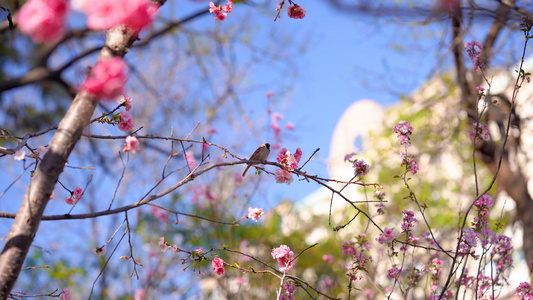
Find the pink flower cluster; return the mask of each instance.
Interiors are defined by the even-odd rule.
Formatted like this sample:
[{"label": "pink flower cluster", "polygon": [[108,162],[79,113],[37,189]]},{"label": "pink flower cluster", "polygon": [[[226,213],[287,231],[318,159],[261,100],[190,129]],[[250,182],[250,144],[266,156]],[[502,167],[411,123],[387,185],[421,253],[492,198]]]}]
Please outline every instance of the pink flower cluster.
[{"label": "pink flower cluster", "polygon": [[165,223],[168,222],[169,217],[168,212],[163,209],[160,208],[155,206],[150,206],[149,211],[153,215],[155,219],[159,220],[161,223]]},{"label": "pink flower cluster", "polygon": [[83,194],[83,189],[79,186],[77,186],[71,194],[71,196],[65,198],[65,202],[70,205],[73,205],[78,202],[81,198]]},{"label": "pink flower cluster", "polygon": [[409,122],[405,121],[399,121],[398,124],[393,127],[392,133],[398,133],[397,137],[400,143],[400,144],[404,145],[407,147],[411,146],[410,145],[410,137],[414,130],[414,129]]},{"label": "pink flower cluster", "polygon": [[292,174],[290,171],[298,168],[298,164],[300,161],[302,156],[302,152],[300,148],[297,148],[296,153],[292,154],[285,148],[280,150],[277,156],[277,161],[285,167],[285,169],[280,169],[276,170],[275,175],[275,179],[277,183],[286,183],[290,185],[293,180]]},{"label": "pink flower cluster", "polygon": [[385,228],[380,236],[381,237],[376,238],[376,241],[381,244],[386,243],[390,243],[395,239],[396,235],[393,230],[394,229],[386,228]]},{"label": "pink flower cluster", "polygon": [[289,18],[298,19],[302,19],[305,17],[306,13],[306,9],[299,5],[290,5],[287,10],[287,11]]},{"label": "pink flower cluster", "polygon": [[272,257],[277,260],[280,266],[280,271],[284,272],[284,273],[288,272],[293,268],[295,264],[294,259],[294,255],[293,251],[291,251],[289,247],[285,245],[280,245],[280,247],[276,248],[273,249],[271,253]]},{"label": "pink flower cluster", "polygon": [[212,260],[212,268],[214,272],[218,275],[222,275],[225,273],[224,266],[224,261],[218,257]]},{"label": "pink flower cluster", "polygon": [[469,132],[468,136],[473,139],[474,137],[476,140],[487,139],[489,138],[489,130],[488,126],[485,126],[480,123],[476,122],[472,124],[474,125],[475,130]]},{"label": "pink flower cluster", "polygon": [[295,298],[294,291],[296,290],[296,286],[293,281],[286,281],[284,284],[283,288],[285,292],[286,293],[281,294],[280,298],[278,299],[283,300],[294,300]]},{"label": "pink flower cluster", "polygon": [[176,245],[172,246],[167,242],[164,239],[164,237],[160,237],[159,240],[158,245],[160,249],[162,252],[166,252],[167,250],[171,250],[177,252],[178,249]]},{"label": "pink flower cluster", "polygon": [[260,208],[253,208],[249,207],[248,212],[248,213],[246,216],[247,219],[251,219],[257,222],[262,215],[263,215],[262,209]]},{"label": "pink flower cluster", "polygon": [[[403,220],[401,225],[402,231],[406,233],[407,234],[407,238],[409,242],[415,242],[415,243],[420,239],[412,234],[411,228],[413,228],[415,223],[419,223],[419,221],[415,218],[414,217],[414,213],[411,211],[406,210],[402,211],[403,216],[404,214]],[[402,245],[403,248],[406,245]]]},{"label": "pink flower cluster", "polygon": [[58,300],[71,300],[71,294],[69,290],[67,289],[69,288],[64,288],[61,294],[59,295]]},{"label": "pink flower cluster", "polygon": [[28,0],[17,15],[18,27],[22,33],[31,37],[34,42],[39,43],[50,42],[60,37],[64,31],[68,9],[68,1],[64,0]]},{"label": "pink flower cluster", "polygon": [[496,268],[498,273],[500,273],[512,266],[513,260],[512,255],[514,251],[514,248],[511,243],[511,239],[504,235],[498,235],[495,239],[494,243],[494,247],[490,255],[497,259],[497,264]]},{"label": "pink flower cluster", "polygon": [[401,270],[396,267],[396,265],[394,265],[391,269],[387,270],[387,278],[390,279],[390,280],[399,278],[400,274],[401,274]]},{"label": "pink flower cluster", "polygon": [[331,265],[332,263],[333,265],[334,259],[333,255],[329,254],[324,254],[322,257],[323,260],[327,262],[327,263]]},{"label": "pink flower cluster", "polygon": [[[478,211],[477,213],[477,217],[474,218],[474,225],[476,229],[480,229],[487,228],[487,230],[491,231],[489,227],[488,221],[489,209],[493,204],[493,200],[491,196],[486,194],[483,194],[478,200],[474,202],[474,207],[476,207]],[[481,232],[482,234],[484,233],[488,236],[487,232]]]},{"label": "pink flower cluster", "polygon": [[405,152],[401,152],[400,155],[401,159],[402,157],[402,162],[401,166],[406,166],[407,171],[412,173],[413,175],[417,173],[419,169],[418,165],[413,155],[409,155]]},{"label": "pink flower cluster", "polygon": [[519,285],[516,289],[515,297],[516,296],[517,296],[522,300],[533,300],[533,290],[529,283],[527,282],[523,282],[519,284]]},{"label": "pink flower cluster", "polygon": [[[278,112],[274,112],[271,116],[271,122],[272,122],[270,126],[274,134],[274,142],[272,146],[272,149],[277,150],[281,148],[282,140],[282,129],[279,123],[279,121],[283,120],[284,116]],[[290,122],[289,122],[285,124],[284,129],[290,131],[294,130],[294,124]]]},{"label": "pink flower cluster", "polygon": [[92,69],[89,75],[81,86],[81,89],[93,94],[96,98],[109,100],[115,98],[121,94],[127,81],[127,70],[121,57],[115,57],[110,59],[104,59],[98,62]]},{"label": "pink flower cluster", "polygon": [[227,13],[231,13],[234,7],[233,0],[228,0],[228,2],[223,6],[218,6],[218,7],[212,2],[209,3],[210,7],[209,12],[214,14],[215,16],[215,20],[222,21],[224,21],[227,15]]},{"label": "pink flower cluster", "polygon": [[88,16],[88,25],[90,29],[97,30],[106,30],[118,25],[123,24],[132,29],[137,33],[141,31],[146,26],[151,23],[157,11],[157,5],[147,0],[87,0],[84,4],[83,8]]},{"label": "pink flower cluster", "polygon": [[133,117],[128,111],[121,111],[118,115],[118,126],[121,131],[128,132],[134,128]]},{"label": "pink flower cluster", "polygon": [[467,52],[467,54],[471,60],[474,65],[473,69],[475,73],[478,68],[482,70],[485,66],[485,64],[480,60],[480,56],[482,48],[482,47],[480,43],[476,41],[472,41],[466,44],[465,43],[464,48]]},{"label": "pink flower cluster", "polygon": [[372,263],[372,256],[368,255],[368,251],[370,251],[371,247],[366,234],[360,234],[356,239],[356,241],[344,242],[341,247],[343,255],[347,256],[351,256],[352,262],[346,267],[347,271],[346,276],[352,281],[359,280],[363,278],[363,276],[359,270],[367,272],[367,264]]},{"label": "pink flower cluster", "polygon": [[127,138],[126,136],[124,147],[122,151],[125,152],[132,152],[134,155],[136,152],[139,148],[139,141],[133,136],[128,136]]},{"label": "pink flower cluster", "polygon": [[353,164],[355,177],[356,176],[359,177],[361,177],[365,175],[369,172],[370,168],[369,165],[364,162],[364,160],[360,159],[362,160],[357,159]]}]

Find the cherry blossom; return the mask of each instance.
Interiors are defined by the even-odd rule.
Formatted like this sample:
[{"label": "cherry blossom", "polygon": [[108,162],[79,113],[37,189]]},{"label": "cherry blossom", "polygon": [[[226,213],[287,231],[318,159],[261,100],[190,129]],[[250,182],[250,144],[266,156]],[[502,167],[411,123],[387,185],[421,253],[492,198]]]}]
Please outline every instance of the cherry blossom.
[{"label": "cherry blossom", "polygon": [[214,272],[218,275],[223,275],[225,272],[223,265],[223,260],[219,258],[214,258],[212,262],[212,268]]},{"label": "cherry blossom", "polygon": [[98,62],[92,69],[88,77],[81,86],[81,89],[93,94],[96,98],[110,100],[108,99],[113,99],[121,94],[127,81],[127,71],[122,59],[119,57],[115,57],[110,59],[104,59]]},{"label": "cherry blossom", "polygon": [[139,148],[139,142],[136,137],[132,136],[127,136],[129,137],[126,137],[123,152],[132,152],[134,155],[136,152]]},{"label": "cherry blossom", "polygon": [[66,21],[66,17],[68,10],[68,1],[64,0],[30,0],[23,6],[17,16],[18,27],[22,33],[31,37],[34,42],[39,43],[49,42],[58,39],[64,32]]}]

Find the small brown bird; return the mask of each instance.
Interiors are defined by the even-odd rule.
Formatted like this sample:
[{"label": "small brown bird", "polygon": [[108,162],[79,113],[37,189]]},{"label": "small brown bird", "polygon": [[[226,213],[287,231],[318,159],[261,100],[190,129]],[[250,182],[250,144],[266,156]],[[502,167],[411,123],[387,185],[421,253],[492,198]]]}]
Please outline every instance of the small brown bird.
[{"label": "small brown bird", "polygon": [[[268,143],[263,143],[260,147],[259,146],[248,160],[264,161],[268,158],[270,151],[270,144]],[[249,163],[242,175],[244,177],[248,170],[251,166],[256,164],[258,163]]]}]

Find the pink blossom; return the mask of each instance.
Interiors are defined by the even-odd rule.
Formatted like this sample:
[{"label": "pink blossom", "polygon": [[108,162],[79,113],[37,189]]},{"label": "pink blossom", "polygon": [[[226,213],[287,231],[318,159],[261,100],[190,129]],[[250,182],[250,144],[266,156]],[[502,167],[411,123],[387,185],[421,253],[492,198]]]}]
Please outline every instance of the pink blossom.
[{"label": "pink blossom", "polygon": [[164,237],[160,237],[159,240],[158,245],[160,249],[162,252],[166,252],[168,250],[172,248],[166,241],[165,243]]},{"label": "pink blossom", "polygon": [[227,15],[226,13],[222,12],[222,8],[221,7],[217,7],[213,2],[210,2],[210,7],[209,12],[215,14],[215,20],[222,21],[224,21]]},{"label": "pink blossom", "polygon": [[290,271],[293,267],[295,263],[293,259],[294,259],[294,255],[293,251],[291,251],[289,247],[285,245],[280,245],[280,247],[276,248],[273,249],[271,253],[272,257],[277,260],[280,265],[280,271],[285,272],[286,272]]},{"label": "pink blossom", "polygon": [[293,131],[295,128],[294,124],[291,122],[289,122],[284,126],[286,130],[288,130]]},{"label": "pink blossom", "polygon": [[243,181],[243,179],[242,174],[238,173],[235,173],[234,176],[234,181],[237,183],[242,183]]},{"label": "pink blossom", "polygon": [[272,121],[273,122],[277,122],[283,120],[284,116],[280,113],[276,112],[274,113],[273,113],[271,117]]},{"label": "pink blossom", "polygon": [[519,284],[519,285],[516,289],[516,291],[515,296],[521,297],[519,298],[522,300],[533,300],[533,290],[529,283],[527,282],[523,282]]},{"label": "pink blossom", "polygon": [[485,126],[477,122],[475,122],[474,124],[473,122],[474,130],[470,132],[469,132],[468,136],[471,138],[475,138],[477,140],[485,139],[489,139],[489,130],[488,126]]},{"label": "pink blossom", "polygon": [[245,279],[241,277],[237,277],[236,279],[235,277],[235,283],[240,284],[242,284],[246,282],[246,281]]},{"label": "pink blossom", "polygon": [[275,171],[275,177],[276,183],[286,183],[290,185],[291,184],[293,180],[292,173],[286,170],[280,169],[279,169]]},{"label": "pink blossom", "polygon": [[150,210],[149,208],[150,213],[152,213],[155,218],[161,222],[164,223],[168,222],[169,217],[167,211],[155,206],[150,206]]},{"label": "pink blossom", "polygon": [[324,255],[323,254],[322,259],[325,261],[329,264],[331,265],[332,263],[333,265],[334,259],[333,255],[329,254],[326,255]]},{"label": "pink blossom", "polygon": [[368,298],[366,299],[373,299],[375,296],[373,292],[369,289],[367,289],[364,291],[364,295]]},{"label": "pink blossom", "polygon": [[131,151],[134,155],[139,148],[139,141],[133,136],[127,136],[125,140],[124,149],[121,151],[126,152],[127,152]]},{"label": "pink blossom", "polygon": [[257,222],[259,219],[263,214],[262,209],[260,208],[251,208],[251,206],[248,210],[248,214],[246,217],[253,220]]},{"label": "pink blossom", "polygon": [[118,127],[121,131],[128,132],[132,129],[133,129],[134,125],[133,120],[133,116],[127,111],[121,111],[118,115],[118,119],[119,119],[118,123]]},{"label": "pink blossom", "polygon": [[386,227],[380,237],[376,238],[376,241],[381,244],[385,243],[389,243],[393,241],[395,239],[396,235],[393,230],[394,229],[387,228]]},{"label": "pink blossom", "polygon": [[472,42],[469,42],[464,45],[464,49],[466,50],[469,57],[474,65],[473,69],[475,73],[479,67],[479,69],[483,69],[486,65],[481,61],[480,56],[482,48],[482,46],[479,42],[475,41],[470,41]]},{"label": "pink blossom", "polygon": [[75,199],[80,200],[81,197],[83,193],[83,189],[79,186],[78,186],[74,189],[73,194]]},{"label": "pink blossom", "polygon": [[185,158],[188,164],[190,169],[194,169],[197,163],[194,157],[194,155],[192,151],[187,151],[185,154]]},{"label": "pink blossom", "polygon": [[299,5],[290,5],[287,10],[288,15],[290,18],[297,19],[302,19],[305,17],[306,13],[306,9],[302,7]]},{"label": "pink blossom", "polygon": [[364,162],[364,160],[355,160],[354,164],[353,162],[354,172],[355,176],[356,176],[360,177],[365,175],[369,172],[370,168],[369,165]]},{"label": "pink blossom", "polygon": [[218,275],[223,275],[225,272],[223,264],[224,263],[222,259],[218,258],[214,258],[212,262],[212,268],[214,272]]},{"label": "pink blossom", "polygon": [[406,166],[406,170],[412,173],[413,175],[417,173],[419,169],[418,165],[416,161],[412,155],[407,155],[406,152],[401,152],[400,155],[401,159],[402,157],[402,162],[401,166]]},{"label": "pink blossom", "polygon": [[71,300],[71,295],[69,290],[67,289],[69,288],[64,288],[62,292],[59,296],[59,300]]},{"label": "pink blossom", "polygon": [[272,99],[270,98],[274,97],[275,93],[271,91],[270,91],[266,93],[266,98],[268,99]]},{"label": "pink blossom", "polygon": [[98,62],[92,69],[89,75],[81,86],[81,89],[93,94],[97,99],[113,99],[122,93],[127,80],[126,68],[121,57],[115,57],[110,59],[104,59]]},{"label": "pink blossom", "polygon": [[391,269],[387,270],[387,278],[390,279],[397,279],[399,276],[401,272],[402,271],[395,266],[397,265],[394,265]]},{"label": "pink blossom", "polygon": [[281,129],[279,125],[280,124],[274,123],[273,122],[270,126],[276,136],[280,135],[281,133]]},{"label": "pink blossom", "polygon": [[353,152],[352,153],[346,154],[344,158],[344,162],[349,161],[352,157],[356,155],[358,153]]},{"label": "pink blossom", "polygon": [[14,160],[18,160],[18,161],[26,159],[25,158],[26,154],[24,150],[23,149],[19,149],[19,150],[15,152],[14,156]]},{"label": "pink blossom", "polygon": [[489,208],[493,206],[493,198],[489,195],[485,194],[481,196],[480,197],[476,202],[475,200],[474,206],[482,208]]},{"label": "pink blossom", "polygon": [[30,0],[21,8],[16,18],[17,19],[18,27],[22,33],[31,37],[34,42],[39,43],[49,42],[55,40],[61,36],[64,31],[68,9],[68,1],[64,0]]},{"label": "pink blossom", "polygon": [[66,197],[65,200],[66,203],[70,205],[74,205],[77,202],[75,198],[70,197]]},{"label": "pink blossom", "polygon": [[134,300],[145,300],[147,299],[146,292],[144,288],[140,288],[136,290],[134,296]]},{"label": "pink blossom", "polygon": [[233,0],[228,0],[227,4],[226,4],[222,7],[222,11],[223,10],[227,13],[231,13],[234,7]]},{"label": "pink blossom", "polygon": [[99,257],[105,255],[107,250],[104,245],[103,247],[102,245],[102,247],[99,248],[99,247],[93,249],[92,251],[95,256]]},{"label": "pink blossom", "polygon": [[147,25],[151,23],[154,16],[157,11],[157,5],[146,0],[115,0],[111,1],[93,0],[89,0],[84,3],[84,9],[88,16],[88,27],[94,30],[106,30],[118,25],[124,24],[138,33],[140,31]]},{"label": "pink blossom", "polygon": [[125,106],[126,110],[126,111],[130,111],[132,107],[131,102],[132,104],[132,98],[125,94],[123,94],[119,96],[116,101],[117,103],[122,105]]},{"label": "pink blossom", "polygon": [[401,142],[399,143],[408,147],[410,146],[410,136],[414,130],[414,129],[409,122],[403,120],[398,122],[398,124],[393,127],[392,133],[398,133],[397,139]]}]

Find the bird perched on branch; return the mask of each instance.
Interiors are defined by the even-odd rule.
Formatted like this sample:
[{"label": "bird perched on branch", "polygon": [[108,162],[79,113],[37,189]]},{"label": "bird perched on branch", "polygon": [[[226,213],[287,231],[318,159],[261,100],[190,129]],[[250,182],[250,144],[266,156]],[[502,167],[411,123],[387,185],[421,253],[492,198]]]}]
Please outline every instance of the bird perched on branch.
[{"label": "bird perched on branch", "polygon": [[[270,151],[270,144],[268,143],[263,143],[261,146],[256,149],[249,159],[249,160],[262,161],[266,161],[269,155]],[[259,164],[257,163],[248,163],[248,165],[244,171],[242,175],[244,177],[248,170],[252,165]]]}]

